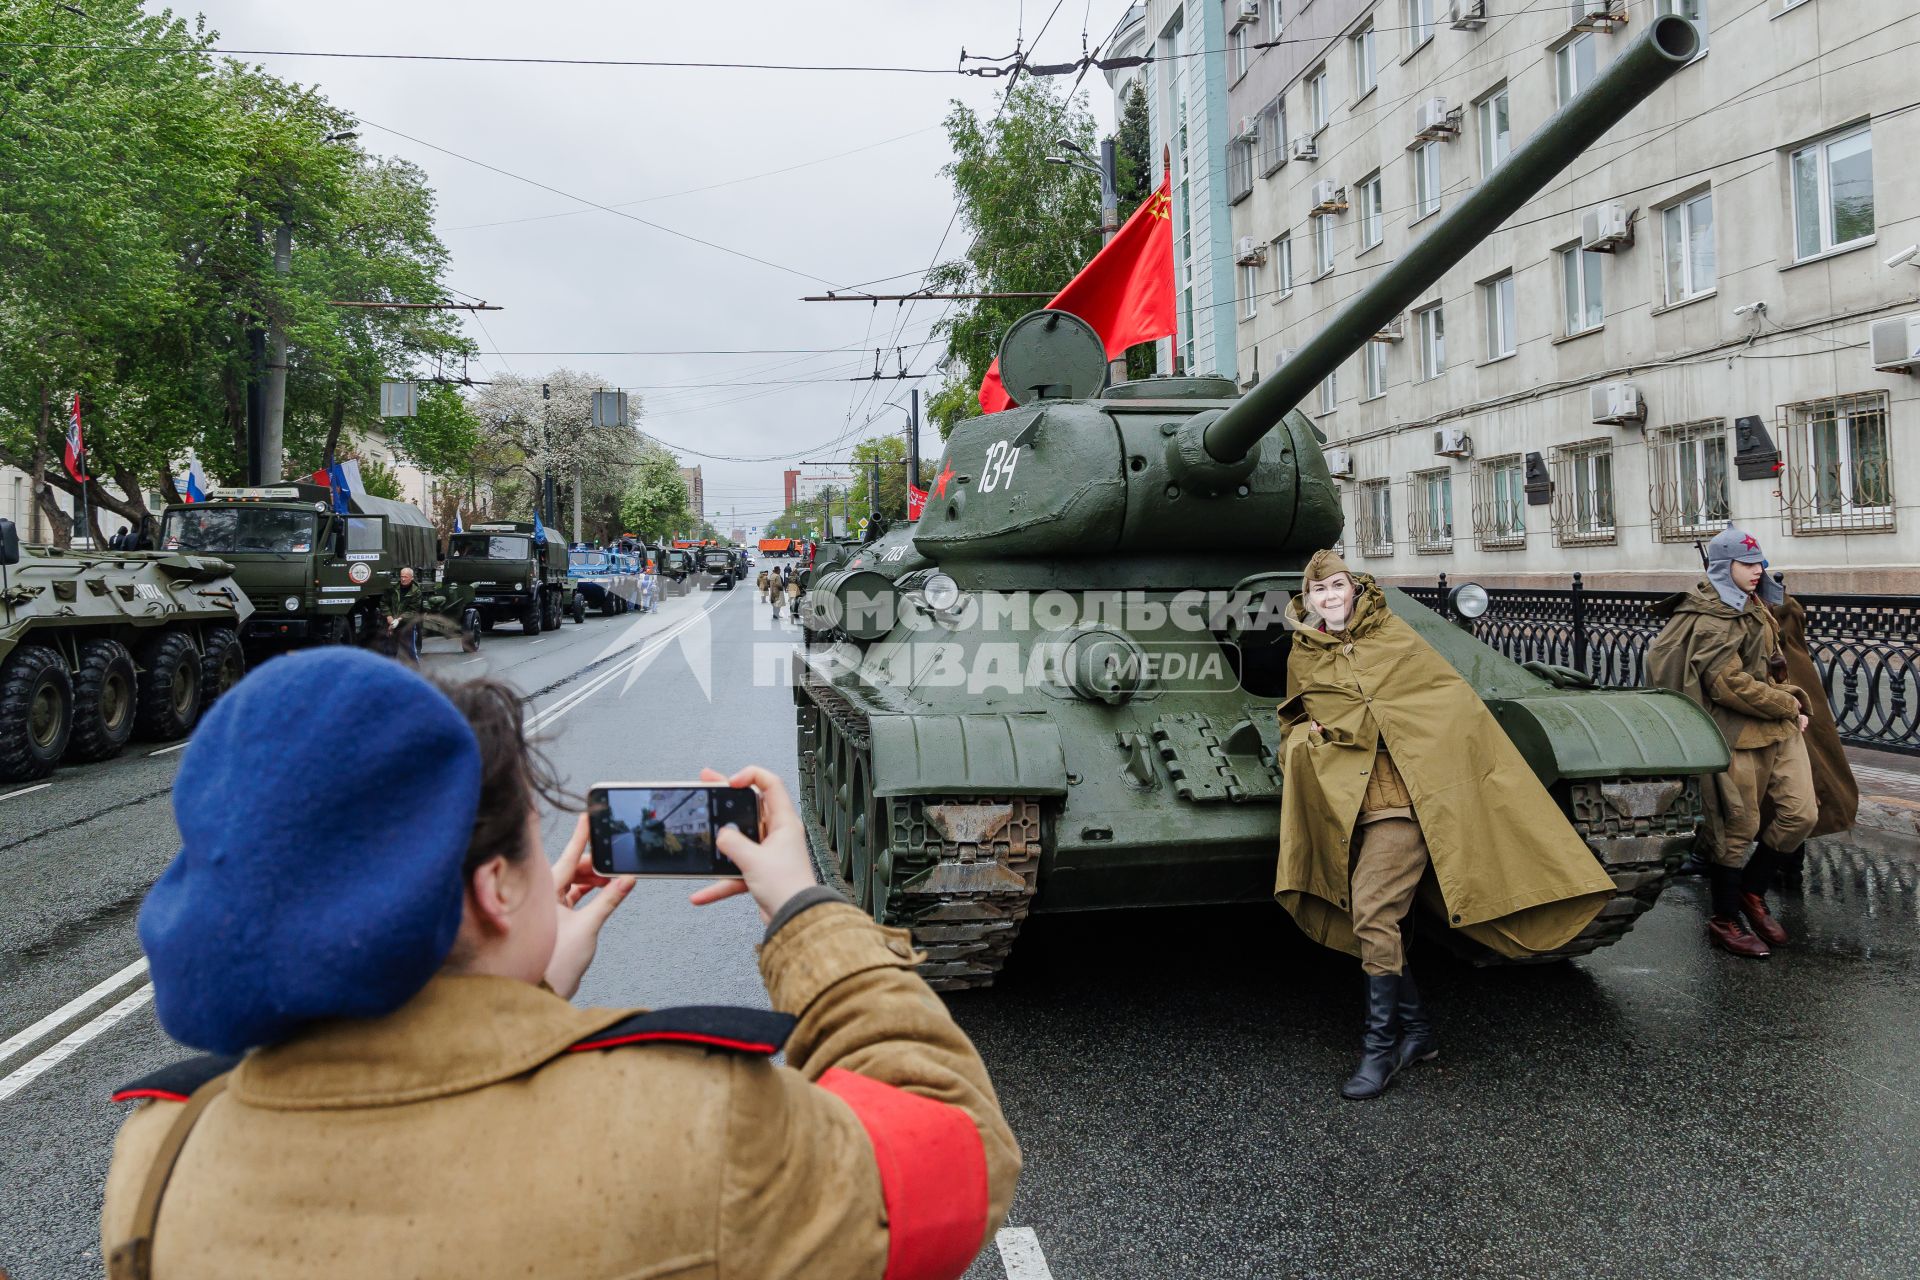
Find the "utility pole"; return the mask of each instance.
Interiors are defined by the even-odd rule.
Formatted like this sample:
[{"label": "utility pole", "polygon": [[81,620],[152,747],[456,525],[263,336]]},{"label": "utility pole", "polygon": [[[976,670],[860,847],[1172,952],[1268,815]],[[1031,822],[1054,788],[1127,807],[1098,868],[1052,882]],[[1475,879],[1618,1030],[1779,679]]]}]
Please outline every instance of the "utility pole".
[{"label": "utility pole", "polygon": [[555,507],[555,491],[551,460],[550,421],[550,384],[542,383],[543,405],[542,435],[543,447],[540,506],[543,525],[550,526],[554,523]]},{"label": "utility pole", "polygon": [[583,475],[577,470],[572,484],[573,528],[573,542],[577,545],[584,545],[582,507]]},{"label": "utility pole", "polygon": [[[275,484],[282,478],[284,466],[284,423],[288,369],[288,346],[284,326],[276,319],[271,319],[266,335],[267,351],[264,367],[264,417],[260,441],[259,484]],[[290,274],[291,237],[290,214],[283,209],[281,220],[274,233],[274,272],[284,278]]]},{"label": "utility pole", "polygon": [[[246,437],[246,481],[251,487],[264,484],[266,398],[264,382],[267,362],[267,340],[258,315],[250,315],[246,336],[249,352],[249,374],[245,399]],[[255,245],[264,247],[264,232],[257,218],[250,217]]]},{"label": "utility pole", "polygon": [[910,391],[910,411],[906,430],[908,478],[909,484],[913,489],[922,489],[919,448],[920,421],[919,404],[919,391],[917,387]]}]

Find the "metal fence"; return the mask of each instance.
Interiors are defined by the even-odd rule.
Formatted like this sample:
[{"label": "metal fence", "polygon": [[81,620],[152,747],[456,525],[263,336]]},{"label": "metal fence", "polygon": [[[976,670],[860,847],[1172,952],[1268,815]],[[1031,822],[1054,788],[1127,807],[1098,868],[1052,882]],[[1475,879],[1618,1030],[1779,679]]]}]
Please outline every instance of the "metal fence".
[{"label": "metal fence", "polygon": [[[1844,742],[1920,756],[1920,599],[1890,596],[1796,595],[1805,609],[1808,644]],[[1584,671],[1602,685],[1631,686],[1644,684],[1646,651],[1664,623],[1647,609],[1672,593],[1587,590],[1576,572],[1569,589],[1489,589],[1490,606],[1471,626],[1477,638],[1518,662],[1541,661]],[[1407,594],[1438,612],[1447,613],[1448,580],[1443,573],[1435,587],[1405,587]]]}]

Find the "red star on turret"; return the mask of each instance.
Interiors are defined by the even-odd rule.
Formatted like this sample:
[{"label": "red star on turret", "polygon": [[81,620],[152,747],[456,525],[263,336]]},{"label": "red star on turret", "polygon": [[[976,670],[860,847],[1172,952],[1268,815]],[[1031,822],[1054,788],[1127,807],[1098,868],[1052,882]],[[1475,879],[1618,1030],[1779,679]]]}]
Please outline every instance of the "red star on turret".
[{"label": "red star on turret", "polygon": [[954,473],[949,462],[943,462],[943,469],[936,479],[936,484],[933,490],[934,496],[944,496],[944,491],[949,480]]}]

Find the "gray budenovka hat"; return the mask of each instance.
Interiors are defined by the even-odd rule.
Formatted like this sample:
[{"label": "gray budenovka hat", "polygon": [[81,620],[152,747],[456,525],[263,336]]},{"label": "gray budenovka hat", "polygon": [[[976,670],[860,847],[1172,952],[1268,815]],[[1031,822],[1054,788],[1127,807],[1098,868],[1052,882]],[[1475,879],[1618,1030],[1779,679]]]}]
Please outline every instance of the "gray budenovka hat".
[{"label": "gray budenovka hat", "polygon": [[[1767,563],[1760,545],[1754,537],[1743,530],[1730,526],[1706,544],[1707,576],[1723,603],[1736,610],[1744,608],[1748,597],[1732,580],[1729,566],[1736,560],[1745,563]],[[1784,588],[1763,570],[1758,590],[1766,603],[1777,606],[1784,598]]]}]

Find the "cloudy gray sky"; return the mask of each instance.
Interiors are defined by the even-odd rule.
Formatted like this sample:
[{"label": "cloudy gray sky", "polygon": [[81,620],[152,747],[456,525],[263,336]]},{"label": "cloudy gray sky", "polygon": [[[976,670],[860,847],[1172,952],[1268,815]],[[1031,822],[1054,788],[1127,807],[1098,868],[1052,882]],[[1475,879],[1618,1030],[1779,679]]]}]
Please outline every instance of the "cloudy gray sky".
[{"label": "cloudy gray sky", "polygon": [[[852,441],[903,426],[906,387],[938,384],[833,381],[872,371],[872,347],[902,346],[909,371],[929,370],[940,348],[926,344],[939,305],[802,304],[800,296],[891,276],[874,291],[905,292],[933,258],[952,213],[942,119],[952,98],[990,112],[1005,80],[937,75],[522,65],[259,56],[250,59],[285,77],[314,84],[364,121],[362,146],[415,161],[431,176],[457,288],[505,307],[468,324],[489,368],[531,373],[562,365],[593,371],[645,397],[645,429],[705,469],[708,515],[719,525],[735,509],[743,525],[762,523],[779,507],[781,461],[731,462],[693,455],[844,457]],[[330,0],[316,5],[240,0],[187,0],[175,9],[204,12],[224,48],[556,58],[656,59],[952,68],[961,53],[1006,55],[1020,26],[1038,61],[1065,61],[1110,33],[1126,0],[1062,0],[1038,45],[1050,0],[811,0],[785,5],[676,4],[609,0]],[[776,264],[753,262],[581,204],[449,152]],[[1111,94],[1096,70],[1082,84],[1104,129],[1112,126]],[[740,349],[754,354],[696,355],[590,354]],[[964,231],[955,226],[942,257],[964,248]],[[937,433],[925,432],[923,449],[938,451]]]}]

